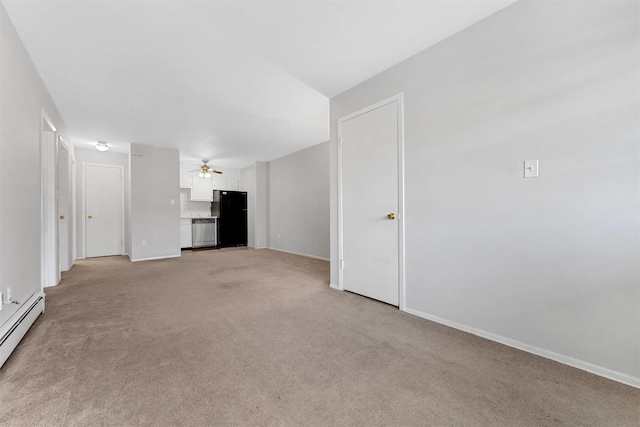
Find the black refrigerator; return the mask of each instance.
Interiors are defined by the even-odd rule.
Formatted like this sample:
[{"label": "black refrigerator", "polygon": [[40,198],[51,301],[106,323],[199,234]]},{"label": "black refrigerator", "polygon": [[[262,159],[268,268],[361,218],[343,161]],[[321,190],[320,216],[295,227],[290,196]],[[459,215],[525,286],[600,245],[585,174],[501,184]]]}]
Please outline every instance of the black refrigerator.
[{"label": "black refrigerator", "polygon": [[214,190],[211,210],[212,216],[218,216],[218,246],[223,247],[246,246],[248,241],[247,234],[247,193],[239,191]]}]

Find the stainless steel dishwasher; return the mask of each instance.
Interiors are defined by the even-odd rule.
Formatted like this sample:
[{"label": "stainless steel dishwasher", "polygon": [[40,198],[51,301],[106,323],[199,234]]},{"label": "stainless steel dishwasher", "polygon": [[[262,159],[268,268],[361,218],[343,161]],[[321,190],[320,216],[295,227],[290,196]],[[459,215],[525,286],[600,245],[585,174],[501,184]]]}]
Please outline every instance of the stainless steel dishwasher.
[{"label": "stainless steel dishwasher", "polygon": [[217,218],[194,218],[192,221],[192,248],[213,247],[217,246]]}]

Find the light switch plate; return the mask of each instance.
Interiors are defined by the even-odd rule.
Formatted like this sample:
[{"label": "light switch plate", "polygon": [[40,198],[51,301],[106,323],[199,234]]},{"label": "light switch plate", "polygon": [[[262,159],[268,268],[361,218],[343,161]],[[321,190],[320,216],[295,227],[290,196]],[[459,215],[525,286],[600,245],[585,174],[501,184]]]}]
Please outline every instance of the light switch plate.
[{"label": "light switch plate", "polygon": [[524,163],[524,178],[531,178],[538,177],[539,175],[539,162],[536,158],[536,160],[525,160]]}]

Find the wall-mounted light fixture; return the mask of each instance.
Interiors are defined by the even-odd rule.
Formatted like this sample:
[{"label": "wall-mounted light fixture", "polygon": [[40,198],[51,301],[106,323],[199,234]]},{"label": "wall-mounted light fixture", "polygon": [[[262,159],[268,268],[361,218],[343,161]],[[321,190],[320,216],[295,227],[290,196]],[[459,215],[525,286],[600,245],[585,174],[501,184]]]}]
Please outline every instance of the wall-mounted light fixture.
[{"label": "wall-mounted light fixture", "polygon": [[107,142],[101,141],[97,141],[96,145],[96,149],[99,151],[108,151],[109,148]]}]

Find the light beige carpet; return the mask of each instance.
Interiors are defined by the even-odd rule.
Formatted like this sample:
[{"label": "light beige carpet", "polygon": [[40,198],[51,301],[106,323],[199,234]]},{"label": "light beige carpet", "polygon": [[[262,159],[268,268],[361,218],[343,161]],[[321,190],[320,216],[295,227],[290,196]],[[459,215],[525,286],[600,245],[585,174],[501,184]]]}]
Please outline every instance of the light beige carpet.
[{"label": "light beige carpet", "polygon": [[461,426],[484,425],[522,426],[547,425],[620,426],[640,425],[640,391],[590,374],[400,312],[393,307],[328,287],[328,262],[265,250],[242,249],[183,253],[179,259],[130,263],[127,258],[117,257],[79,261],[56,288],[47,289],[47,308],[0,372],[0,425],[150,425],[154,426],[207,425],[318,425]]}]

